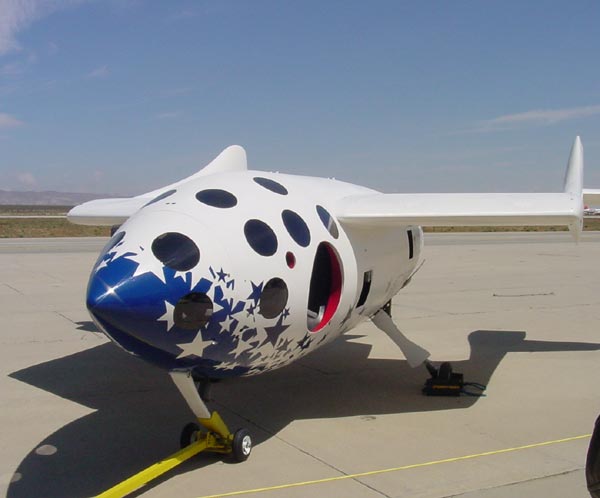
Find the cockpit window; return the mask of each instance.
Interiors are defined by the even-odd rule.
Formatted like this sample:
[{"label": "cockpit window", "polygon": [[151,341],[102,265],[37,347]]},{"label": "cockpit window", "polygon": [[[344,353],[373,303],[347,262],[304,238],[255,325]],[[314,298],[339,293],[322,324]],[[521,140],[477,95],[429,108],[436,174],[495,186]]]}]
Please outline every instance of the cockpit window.
[{"label": "cockpit window", "polygon": [[234,195],[227,191],[219,189],[208,189],[199,192],[195,195],[197,200],[209,206],[220,208],[231,208],[237,205],[237,199]]},{"label": "cockpit window", "polygon": [[282,213],[282,219],[285,226],[290,235],[296,243],[303,247],[307,247],[310,243],[310,232],[308,227],[304,220],[296,213],[290,210],[284,210]]},{"label": "cockpit window", "polygon": [[150,205],[160,201],[174,194],[177,190],[173,189],[164,192],[154,198],[142,207],[146,207]]},{"label": "cockpit window", "polygon": [[280,314],[284,309],[287,303],[288,297],[288,289],[286,283],[280,278],[273,278],[267,282],[262,291],[259,303],[259,313],[266,318],[274,318]]},{"label": "cockpit window", "polygon": [[316,208],[318,215],[322,222],[333,238],[337,239],[339,235],[338,227],[333,218],[327,210],[321,206],[317,204]]},{"label": "cockpit window", "polygon": [[174,323],[177,327],[188,330],[197,330],[207,324],[212,316],[213,312],[213,302],[205,293],[190,293],[180,299],[174,309]]},{"label": "cockpit window", "polygon": [[249,244],[255,252],[263,256],[272,256],[277,251],[278,243],[276,235],[270,227],[265,223],[259,220],[253,219],[247,221],[244,227],[244,234]]},{"label": "cockpit window", "polygon": [[287,195],[288,193],[287,189],[279,183],[273,180],[267,178],[261,177],[255,177],[253,180],[258,184],[267,189],[275,193],[282,195]]},{"label": "cockpit window", "polygon": [[122,241],[125,236],[125,231],[120,231],[113,235],[111,239],[107,243],[101,252],[98,258],[97,257],[96,265],[98,265],[109,252],[114,248]]},{"label": "cockpit window", "polygon": [[152,251],[155,257],[167,267],[177,271],[188,271],[198,264],[200,257],[200,253],[198,248],[194,242],[188,237],[180,233],[174,232],[168,232],[157,237],[152,244]]}]

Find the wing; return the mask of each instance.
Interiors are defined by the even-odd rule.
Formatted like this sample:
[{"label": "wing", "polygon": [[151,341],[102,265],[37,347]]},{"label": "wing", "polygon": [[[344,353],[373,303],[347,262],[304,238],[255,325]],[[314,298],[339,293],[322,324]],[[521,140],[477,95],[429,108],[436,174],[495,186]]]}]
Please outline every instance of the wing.
[{"label": "wing", "polygon": [[600,189],[583,189],[583,200],[585,205],[600,205]]},{"label": "wing", "polygon": [[[335,209],[336,216],[342,224],[357,226],[391,225],[452,226],[513,226],[536,225],[567,225],[578,240],[582,228],[583,206],[583,147],[578,136],[572,147],[564,183],[564,193],[471,193],[457,194],[451,193],[433,194],[373,194],[350,196],[339,201]],[[593,191],[600,199],[600,190],[590,191],[590,196]]]},{"label": "wing", "polygon": [[75,224],[112,226],[122,224],[132,215],[147,204],[152,202],[168,192],[174,190],[182,184],[200,177],[218,173],[247,170],[246,152],[242,147],[234,145],[227,148],[209,164],[196,173],[180,181],[161,188],[135,197],[125,198],[98,199],[81,204],[71,209],[67,215],[68,220]]}]

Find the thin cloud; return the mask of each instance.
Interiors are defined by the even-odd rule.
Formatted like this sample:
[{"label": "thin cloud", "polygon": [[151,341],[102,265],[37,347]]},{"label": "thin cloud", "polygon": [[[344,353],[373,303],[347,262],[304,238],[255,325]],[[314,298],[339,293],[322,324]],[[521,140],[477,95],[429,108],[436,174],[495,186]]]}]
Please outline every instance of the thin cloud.
[{"label": "thin cloud", "polygon": [[509,130],[519,128],[537,126],[544,126],[556,124],[565,121],[573,120],[598,115],[600,115],[600,105],[585,106],[556,109],[537,109],[519,113],[503,115],[497,117],[489,120],[483,121],[473,128],[457,132],[459,133],[480,133]]},{"label": "thin cloud", "polygon": [[107,77],[110,73],[110,71],[108,65],[105,65],[98,67],[91,71],[85,76],[88,78],[103,78]]},{"label": "thin cloud", "polygon": [[80,4],[83,0],[0,0],[0,55],[13,51],[22,49],[16,38],[19,32],[29,27],[32,23],[56,11]]},{"label": "thin cloud", "polygon": [[488,124],[492,126],[500,126],[526,124],[535,124],[539,125],[554,124],[562,121],[575,119],[600,114],[600,105],[587,106],[548,110],[534,110],[521,113],[500,116],[488,121]]},{"label": "thin cloud", "polygon": [[10,115],[5,113],[0,113],[0,129],[14,128],[23,125],[24,123],[13,116]]},{"label": "thin cloud", "polygon": [[28,187],[35,187],[37,184],[37,180],[33,174],[29,172],[23,172],[17,174],[17,181],[22,185]]}]

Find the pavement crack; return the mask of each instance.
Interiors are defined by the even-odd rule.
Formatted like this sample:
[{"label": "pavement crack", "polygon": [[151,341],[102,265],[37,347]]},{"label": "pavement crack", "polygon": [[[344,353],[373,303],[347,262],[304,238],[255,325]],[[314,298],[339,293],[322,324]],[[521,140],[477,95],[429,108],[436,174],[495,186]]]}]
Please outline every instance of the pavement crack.
[{"label": "pavement crack", "polygon": [[553,292],[548,292],[546,293],[535,293],[513,294],[501,294],[493,293],[492,296],[495,297],[506,297],[510,298],[517,297],[527,297],[548,296],[553,296],[556,294]]},{"label": "pavement crack", "polygon": [[4,283],[5,286],[17,293],[21,295],[26,295],[23,292],[16,288],[6,283]]}]

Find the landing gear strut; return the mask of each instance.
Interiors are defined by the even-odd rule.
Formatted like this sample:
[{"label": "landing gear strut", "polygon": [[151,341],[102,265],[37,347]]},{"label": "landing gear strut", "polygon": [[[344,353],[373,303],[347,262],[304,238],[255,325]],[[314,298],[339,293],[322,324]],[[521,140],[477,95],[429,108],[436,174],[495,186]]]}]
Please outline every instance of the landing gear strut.
[{"label": "landing gear strut", "polygon": [[197,385],[190,372],[171,371],[170,374],[173,381],[188,404],[198,419],[198,423],[189,423],[183,428],[180,439],[180,444],[182,448],[197,444],[203,447],[202,451],[231,455],[236,462],[243,462],[249,458],[252,448],[252,439],[249,432],[244,427],[232,433],[216,411],[210,412],[205,403],[208,398],[210,385],[208,381],[200,381]]}]

